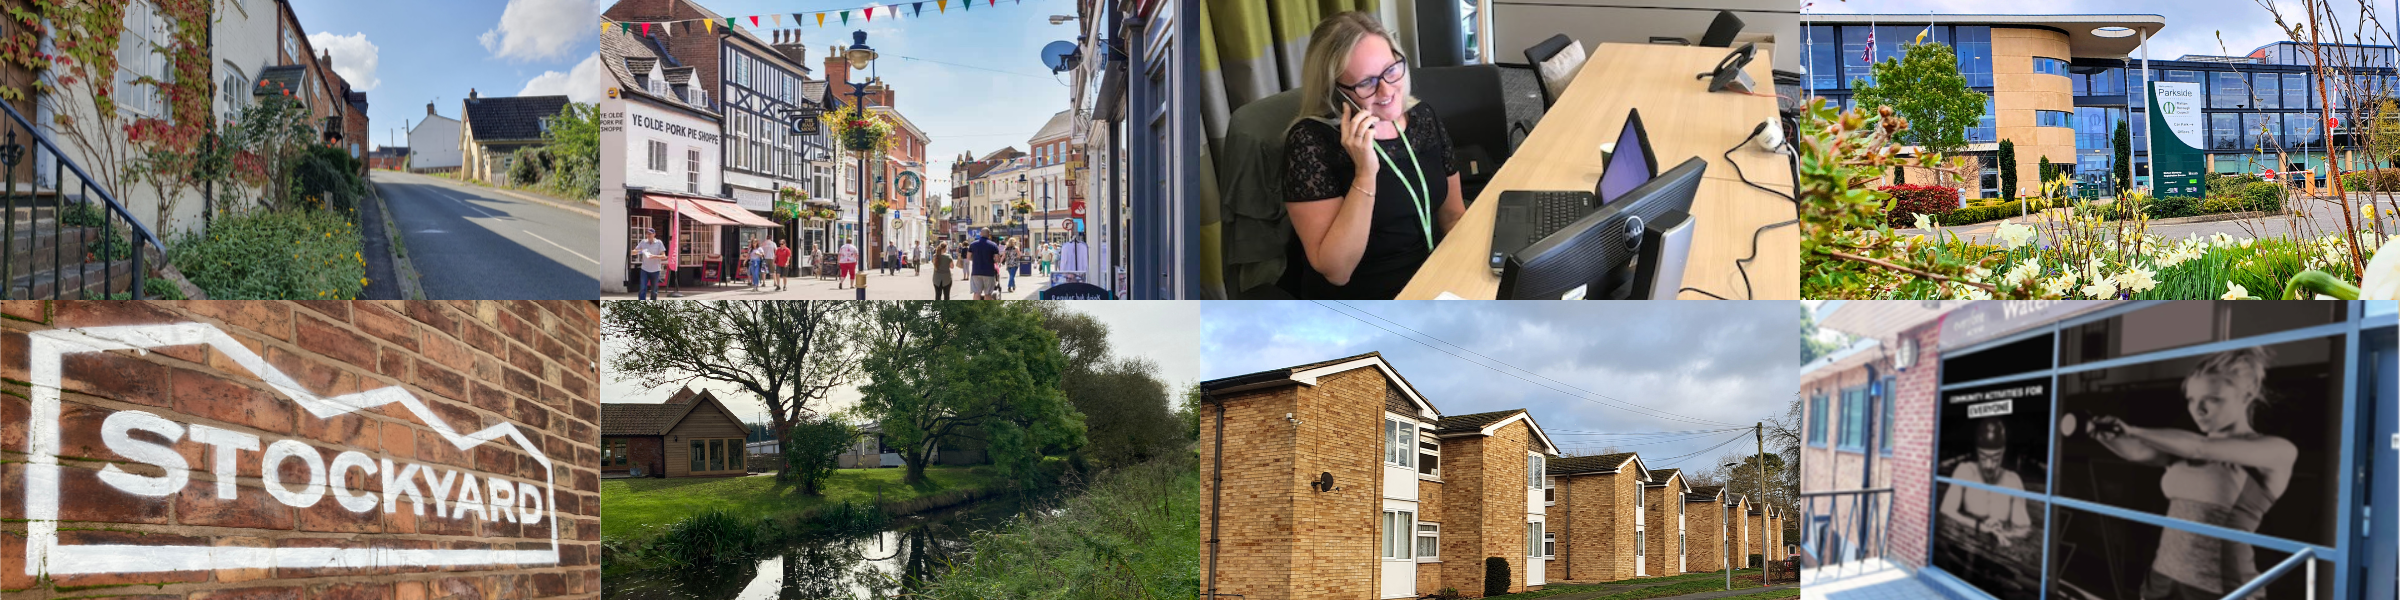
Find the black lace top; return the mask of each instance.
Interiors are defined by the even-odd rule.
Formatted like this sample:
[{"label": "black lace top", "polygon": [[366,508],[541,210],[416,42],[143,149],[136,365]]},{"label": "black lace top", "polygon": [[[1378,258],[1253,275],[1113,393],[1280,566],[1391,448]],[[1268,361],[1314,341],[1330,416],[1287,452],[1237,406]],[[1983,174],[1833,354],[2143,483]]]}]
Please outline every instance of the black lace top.
[{"label": "black lace top", "polygon": [[[1437,219],[1439,209],[1449,198],[1448,176],[1453,175],[1450,139],[1431,107],[1421,102],[1408,110],[1407,145],[1398,138],[1376,141],[1398,166],[1386,163],[1378,171],[1368,243],[1347,285],[1334,286],[1312,270],[1305,272],[1301,293],[1308,297],[1348,299],[1389,299],[1395,297],[1431,253],[1417,210],[1399,175],[1403,169],[1422,169],[1423,184],[1431,187],[1426,219]],[[1293,126],[1287,134],[1285,179],[1286,203],[1340,201],[1352,185],[1355,169],[1340,142],[1338,126],[1308,119]],[[1410,172],[1408,185],[1420,185],[1417,172]],[[1412,145],[1416,153],[1414,162],[1407,154]],[[1437,222],[1435,236],[1438,244],[1440,234]]]}]

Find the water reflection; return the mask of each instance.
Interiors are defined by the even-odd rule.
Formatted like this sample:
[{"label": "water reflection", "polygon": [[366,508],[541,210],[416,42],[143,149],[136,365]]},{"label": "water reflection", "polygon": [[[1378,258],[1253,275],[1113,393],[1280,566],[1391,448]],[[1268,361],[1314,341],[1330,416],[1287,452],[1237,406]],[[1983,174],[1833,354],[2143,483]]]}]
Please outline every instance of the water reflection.
[{"label": "water reflection", "polygon": [[813,600],[890,598],[917,591],[947,571],[950,562],[966,559],[971,536],[976,530],[993,528],[1041,503],[1034,500],[1010,497],[895,519],[885,530],[864,535],[824,536],[800,541],[758,561],[712,568],[610,575],[604,583],[603,597],[608,600],[719,599],[758,600]]}]

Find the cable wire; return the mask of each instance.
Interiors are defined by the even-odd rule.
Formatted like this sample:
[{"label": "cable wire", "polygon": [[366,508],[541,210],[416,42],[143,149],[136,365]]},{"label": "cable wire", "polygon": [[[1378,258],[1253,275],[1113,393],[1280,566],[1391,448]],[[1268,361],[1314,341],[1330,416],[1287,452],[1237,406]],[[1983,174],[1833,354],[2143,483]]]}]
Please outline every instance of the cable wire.
[{"label": "cable wire", "polygon": [[[1375,323],[1338,309],[1322,301],[1312,301],[1323,307],[1391,334],[1487,369],[1572,396],[1580,396],[1585,400],[1606,405],[1610,404],[1642,415],[1702,425],[1736,426],[1731,423],[1719,422],[1639,407],[1597,392],[1564,389],[1535,381],[1483,363],[1468,359],[1458,354],[1393,331]],[[1565,386],[1573,387],[1567,384],[1489,357],[1466,348],[1418,331],[1365,310],[1344,306],[1366,314],[1422,336],[1460,349],[1489,361]],[[1597,396],[1607,402],[1596,402],[1591,396]]]}]

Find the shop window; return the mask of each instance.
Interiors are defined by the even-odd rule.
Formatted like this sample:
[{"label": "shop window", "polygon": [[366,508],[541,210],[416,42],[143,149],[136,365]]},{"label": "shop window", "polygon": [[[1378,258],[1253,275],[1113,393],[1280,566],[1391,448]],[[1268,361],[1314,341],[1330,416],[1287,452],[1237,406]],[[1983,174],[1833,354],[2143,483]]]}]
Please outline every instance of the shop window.
[{"label": "shop window", "polygon": [[648,158],[647,167],[649,171],[663,173],[668,171],[667,146],[663,141],[651,140],[648,144]]}]

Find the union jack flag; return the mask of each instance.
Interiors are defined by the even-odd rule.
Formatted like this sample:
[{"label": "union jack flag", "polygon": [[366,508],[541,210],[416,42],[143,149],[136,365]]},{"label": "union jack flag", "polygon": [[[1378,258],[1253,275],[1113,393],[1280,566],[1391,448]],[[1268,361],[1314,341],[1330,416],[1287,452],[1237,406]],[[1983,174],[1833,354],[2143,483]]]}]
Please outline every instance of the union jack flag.
[{"label": "union jack flag", "polygon": [[1862,61],[1871,64],[1874,62],[1875,32],[1871,25],[1866,38],[1865,47],[1862,52]]}]

